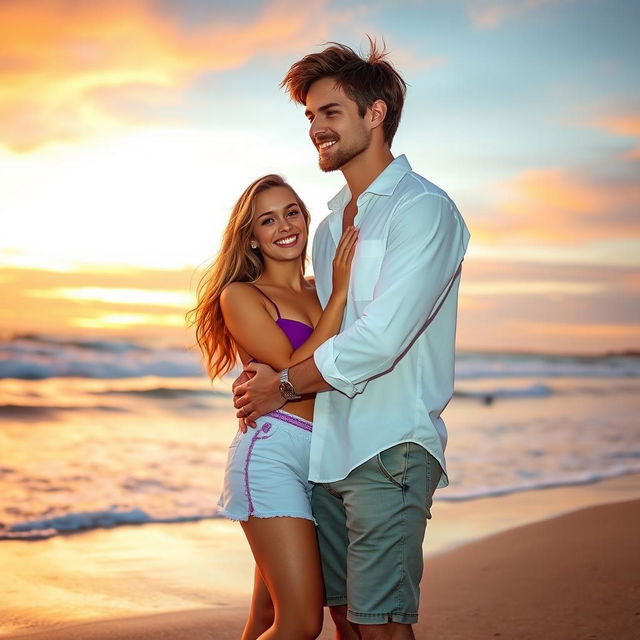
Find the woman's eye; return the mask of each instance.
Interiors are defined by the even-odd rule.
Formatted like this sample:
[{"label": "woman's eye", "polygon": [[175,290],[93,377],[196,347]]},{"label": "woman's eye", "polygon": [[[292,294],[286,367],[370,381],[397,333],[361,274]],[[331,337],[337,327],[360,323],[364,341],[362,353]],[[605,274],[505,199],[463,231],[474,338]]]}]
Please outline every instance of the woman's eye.
[{"label": "woman's eye", "polygon": [[290,210],[289,212],[288,210],[288,215],[299,215],[300,212],[297,210]]},{"label": "woman's eye", "polygon": [[262,226],[267,225],[265,224],[270,224],[273,220],[273,218],[263,218],[262,221]]}]

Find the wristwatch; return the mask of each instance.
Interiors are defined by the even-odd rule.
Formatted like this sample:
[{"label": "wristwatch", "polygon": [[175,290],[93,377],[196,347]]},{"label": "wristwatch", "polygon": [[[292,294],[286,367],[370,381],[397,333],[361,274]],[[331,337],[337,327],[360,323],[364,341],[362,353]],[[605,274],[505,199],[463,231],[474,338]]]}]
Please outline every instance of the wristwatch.
[{"label": "wristwatch", "polygon": [[287,400],[296,400],[301,398],[301,395],[296,394],[295,390],[292,383],[289,380],[288,373],[289,375],[289,368],[286,368],[280,372],[280,379],[279,390],[282,396]]}]

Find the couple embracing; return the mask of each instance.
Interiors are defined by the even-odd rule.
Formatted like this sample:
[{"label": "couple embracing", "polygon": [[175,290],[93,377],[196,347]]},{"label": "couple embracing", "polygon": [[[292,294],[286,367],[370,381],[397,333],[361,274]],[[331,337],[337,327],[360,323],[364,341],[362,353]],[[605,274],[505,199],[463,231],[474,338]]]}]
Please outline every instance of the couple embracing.
[{"label": "couple embracing", "polygon": [[304,106],[321,171],[342,170],[347,185],[329,202],[330,214],[322,221],[314,238],[312,254],[315,282],[304,277],[310,215],[296,191],[276,174],[253,181],[234,206],[217,258],[200,283],[195,319],[197,337],[211,378],[227,373],[240,358],[245,370],[234,386],[234,403],[242,424],[230,446],[219,512],[241,524],[257,564],[250,615],[241,639],[309,640],[321,634],[323,603],[329,606],[338,640],[413,639],[412,625],[418,618],[419,586],[423,568],[422,543],[435,489],[447,485],[444,451],[447,435],[441,415],[453,392],[455,330],[460,269],[470,234],[448,194],[413,171],[405,156],[393,157],[390,147],[400,120],[407,85],[372,40],[370,54],[364,59],[347,46],[334,44],[293,64],[282,83],[294,100]]}]

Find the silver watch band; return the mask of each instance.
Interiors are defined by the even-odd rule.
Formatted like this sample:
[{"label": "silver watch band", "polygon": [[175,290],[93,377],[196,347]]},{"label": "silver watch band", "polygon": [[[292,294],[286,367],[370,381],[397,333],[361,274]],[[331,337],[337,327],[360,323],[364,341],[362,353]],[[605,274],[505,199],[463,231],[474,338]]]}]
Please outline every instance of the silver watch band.
[{"label": "silver watch band", "polygon": [[282,395],[286,400],[295,400],[301,398],[301,395],[297,394],[294,389],[293,385],[289,379],[289,368],[285,368],[285,369],[281,371],[279,376],[280,382],[279,388]]}]

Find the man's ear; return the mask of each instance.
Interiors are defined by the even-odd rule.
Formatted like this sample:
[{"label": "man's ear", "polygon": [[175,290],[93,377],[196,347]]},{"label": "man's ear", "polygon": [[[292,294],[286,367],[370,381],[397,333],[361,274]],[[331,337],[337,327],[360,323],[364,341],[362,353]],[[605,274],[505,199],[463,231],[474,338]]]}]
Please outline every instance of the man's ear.
[{"label": "man's ear", "polygon": [[372,105],[367,110],[367,120],[370,127],[372,129],[379,127],[384,121],[387,111],[387,105],[383,100],[379,99],[370,104]]}]

